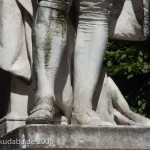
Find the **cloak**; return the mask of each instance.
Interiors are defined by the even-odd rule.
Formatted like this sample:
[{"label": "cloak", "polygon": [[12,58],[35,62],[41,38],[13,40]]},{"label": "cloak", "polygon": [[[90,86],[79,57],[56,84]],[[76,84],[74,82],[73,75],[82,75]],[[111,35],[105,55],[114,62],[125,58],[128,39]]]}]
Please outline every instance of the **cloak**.
[{"label": "cloak", "polygon": [[142,41],[146,40],[149,34],[149,0],[113,0],[113,1],[110,7],[109,26],[108,28],[109,32],[109,38],[114,39],[124,40],[135,41]]},{"label": "cloak", "polygon": [[32,27],[34,10],[33,6],[36,7],[36,6],[32,4],[32,0],[1,0],[0,3],[0,68],[9,72],[10,72],[15,75],[23,77],[29,80],[31,76],[32,64],[32,38],[31,34],[32,30],[31,29]]}]

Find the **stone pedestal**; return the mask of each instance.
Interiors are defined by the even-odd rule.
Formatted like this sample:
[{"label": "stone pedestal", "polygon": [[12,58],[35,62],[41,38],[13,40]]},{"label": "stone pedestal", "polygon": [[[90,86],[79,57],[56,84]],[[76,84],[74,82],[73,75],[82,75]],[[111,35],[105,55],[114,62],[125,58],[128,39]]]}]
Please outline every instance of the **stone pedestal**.
[{"label": "stone pedestal", "polygon": [[[20,127],[21,126],[25,125],[26,123],[25,119],[27,118],[21,120],[18,118],[14,118],[14,120],[12,120],[12,117],[7,116],[5,117],[4,118],[0,120],[0,137],[3,136],[9,132],[10,132],[15,129]],[[57,125],[68,125],[67,119],[66,117],[59,114],[56,114],[55,120],[54,124]]]},{"label": "stone pedestal", "polygon": [[150,148],[150,127],[140,127],[134,126],[130,127],[126,126],[118,126],[120,127],[115,126],[111,127],[105,126],[94,127],[88,126],[79,126],[67,125],[69,126],[61,125],[26,125],[28,126],[23,126],[7,134],[0,139],[0,150],[20,150],[24,149],[28,150],[33,149],[39,150],[43,150],[47,148],[50,150],[53,149],[70,149],[68,150],[74,149],[78,149],[105,150],[141,150],[149,150]]},{"label": "stone pedestal", "polygon": [[[33,85],[29,86],[21,80],[18,79],[14,77],[12,77],[11,80],[11,85],[6,85],[9,86],[10,86],[10,96],[8,92],[9,97],[7,109],[6,114],[0,118],[0,136],[1,136],[23,125],[25,125],[25,121],[28,115],[28,113],[31,109],[33,107],[34,91],[34,87]],[[0,97],[4,102],[6,99],[6,97],[2,96],[4,97]],[[5,107],[7,106],[2,106]]]},{"label": "stone pedestal", "polygon": [[22,124],[22,126],[25,125],[25,121],[4,121],[4,122],[0,124],[0,136],[4,135],[9,132],[17,128],[18,126],[19,128]]}]

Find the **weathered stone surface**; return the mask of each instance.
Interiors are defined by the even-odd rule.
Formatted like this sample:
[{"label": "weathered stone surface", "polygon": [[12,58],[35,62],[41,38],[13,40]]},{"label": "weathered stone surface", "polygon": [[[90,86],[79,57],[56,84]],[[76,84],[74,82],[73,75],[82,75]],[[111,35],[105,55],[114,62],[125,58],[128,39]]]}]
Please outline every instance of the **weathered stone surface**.
[{"label": "weathered stone surface", "polygon": [[[95,149],[104,150],[114,149],[119,150],[149,150],[150,148],[150,127],[143,127],[131,126],[133,127],[125,126],[118,126],[120,127],[113,126],[109,127],[103,126],[93,126],[95,127],[87,126],[75,126],[69,125],[71,126],[49,125],[27,125],[29,126],[24,126],[17,129],[11,132],[4,136],[0,139],[1,144],[0,145],[0,150],[26,149],[28,149],[28,150],[32,148],[39,149],[45,148],[54,149],[92,149],[97,150]],[[13,144],[13,142],[17,142],[18,140],[18,144]],[[10,144],[6,144],[9,140]],[[4,141],[5,143],[4,145],[3,143]]]},{"label": "weathered stone surface", "polygon": [[126,40],[137,41],[141,41],[146,40],[149,35],[149,1],[147,0],[138,0],[138,4],[136,0],[113,0],[113,2],[110,6],[110,17],[108,25],[110,26],[108,27],[109,33],[109,38],[115,39]]},{"label": "weathered stone surface", "polygon": [[[12,132],[11,131],[16,129],[17,128],[25,125],[25,119],[23,120],[22,118],[22,120],[19,118],[14,118],[14,120],[13,120],[11,115],[10,117],[8,116],[0,120],[0,137],[1,137],[8,133],[8,132]],[[61,115],[57,113],[55,116],[55,119],[54,124],[57,125],[55,124],[60,125],[68,125],[67,119],[66,117]]]},{"label": "weathered stone surface", "polygon": [[17,121],[14,120],[10,121],[5,121],[1,123],[0,124],[0,137],[9,132],[17,128],[18,127],[23,126],[25,123],[25,121]]}]

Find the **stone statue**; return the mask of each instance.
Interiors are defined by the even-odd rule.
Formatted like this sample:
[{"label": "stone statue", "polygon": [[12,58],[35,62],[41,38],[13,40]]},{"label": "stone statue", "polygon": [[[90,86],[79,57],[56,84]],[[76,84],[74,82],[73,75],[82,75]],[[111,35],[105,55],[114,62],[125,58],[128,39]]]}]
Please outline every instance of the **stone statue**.
[{"label": "stone statue", "polygon": [[[30,115],[26,120],[27,124],[45,124],[54,122],[55,105],[67,116],[68,122],[73,124],[100,125],[113,125],[118,124],[141,125],[149,125],[150,123],[149,119],[143,117],[131,111],[127,103],[116,85],[110,77],[107,77],[106,73],[102,69],[103,59],[107,45],[108,35],[108,22],[111,29],[109,33],[111,37],[115,37],[115,32],[114,25],[117,25],[117,20],[112,22],[108,20],[108,15],[113,3],[117,1],[112,2],[108,0],[103,1],[99,0],[94,1],[80,0],[73,1],[73,5],[75,5],[76,14],[78,14],[78,24],[76,34],[75,49],[73,53],[73,46],[68,45],[71,43],[74,44],[74,32],[68,16],[69,9],[71,4],[71,0],[63,0],[59,1],[51,0],[40,0],[35,23],[33,36],[34,54],[34,61],[37,83],[37,88],[35,98],[35,105]],[[133,0],[128,3],[122,0],[120,4],[123,12],[125,6],[135,6]],[[139,37],[135,40],[140,40],[146,37],[144,35],[143,38]],[[141,31],[140,23],[137,32]],[[71,63],[71,54],[73,57],[73,63]],[[68,56],[68,58],[64,59],[64,54]],[[134,12],[132,12],[134,16],[138,9]],[[132,33],[136,36],[136,32]],[[64,81],[63,85],[60,81]],[[72,121],[71,118],[71,112],[72,114]],[[73,99],[72,96],[72,91],[73,93]]]},{"label": "stone statue", "polygon": [[[56,106],[60,109],[61,113],[67,117],[67,122],[72,124],[101,125],[114,125],[118,124],[141,125],[150,125],[149,120],[131,111],[127,103],[116,85],[113,81],[105,72],[102,68],[103,59],[107,45],[108,35],[112,38],[123,39],[130,39],[137,35],[144,35],[137,38],[136,40],[143,40],[146,36],[146,30],[143,31],[143,23],[146,29],[146,19],[135,19],[137,32],[122,34],[122,29],[117,30],[119,27],[120,18],[117,20],[116,14],[120,14],[119,8],[124,11],[126,7],[128,8],[129,4],[135,5],[133,0],[130,1],[120,0],[120,4],[117,0],[112,1],[106,0],[105,1],[99,0],[94,1],[90,0],[39,0],[38,5],[38,9],[35,17],[37,2],[36,0],[1,0],[0,3],[0,61],[0,68],[9,72],[12,74],[10,100],[9,109],[5,117],[0,120],[0,124],[4,121],[13,121],[12,126],[16,123],[15,127],[24,124],[25,119],[27,124],[44,124],[56,122],[55,116],[57,112]],[[32,75],[32,52],[37,84],[36,93],[34,98],[34,85],[28,86],[21,78],[25,79],[29,81]],[[26,121],[27,114],[28,103],[29,103],[34,99],[34,107]],[[33,33],[33,53],[32,50],[32,24],[35,18]],[[77,15],[75,20],[68,15],[71,10],[71,16]],[[111,11],[113,4],[116,6],[115,11]],[[132,37],[120,37],[123,35],[132,35]],[[146,1],[140,0],[139,6],[142,6],[141,3]],[[116,19],[109,19],[109,10],[111,17]],[[137,12],[142,9],[137,9],[133,8]],[[18,121],[24,121],[20,125]],[[129,9],[133,11],[132,12],[134,15],[133,9]],[[141,20],[144,20],[142,25]],[[73,25],[72,24],[71,20],[73,20]]]},{"label": "stone statue", "polygon": [[[73,86],[74,92],[73,112],[80,124],[89,124],[94,121],[96,125],[103,124],[111,124],[100,119],[95,111],[92,110],[92,97],[96,88],[99,77],[104,55],[106,49],[108,36],[108,24],[107,15],[108,11],[107,7],[109,7],[109,1],[102,1],[88,2],[83,0],[81,1],[77,1],[75,2],[77,6],[79,14],[76,43],[74,57],[74,77]],[[37,89],[35,97],[35,106],[33,110],[31,115],[27,118],[27,123],[52,123],[54,120],[54,104],[55,99],[54,88],[54,83],[63,51],[65,47],[67,38],[67,14],[71,1],[64,0],[60,2],[52,1],[40,1],[38,10],[37,19],[35,25],[35,46],[34,57],[35,67],[37,79]],[[92,3],[93,8],[92,12],[90,11],[91,7],[90,3]],[[97,38],[102,40],[99,42],[96,41]],[[61,109],[62,102],[59,108]]]}]

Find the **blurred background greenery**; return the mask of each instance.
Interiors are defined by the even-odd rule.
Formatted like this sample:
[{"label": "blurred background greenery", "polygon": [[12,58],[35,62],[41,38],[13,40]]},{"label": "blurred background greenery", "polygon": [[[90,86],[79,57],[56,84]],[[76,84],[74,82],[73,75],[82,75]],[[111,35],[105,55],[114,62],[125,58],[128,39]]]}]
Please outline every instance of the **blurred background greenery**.
[{"label": "blurred background greenery", "polygon": [[108,48],[104,62],[106,70],[109,76],[111,76],[121,91],[130,106],[133,111],[141,114],[145,116],[150,118],[150,39],[148,39],[148,40],[140,42],[135,42],[121,41],[115,40],[117,41],[109,41]]}]

